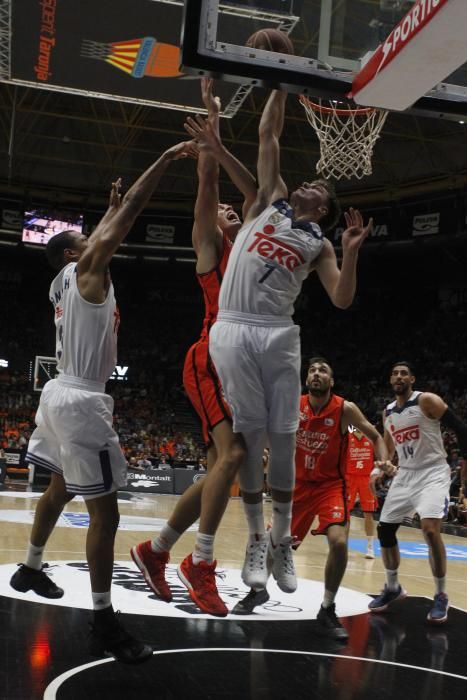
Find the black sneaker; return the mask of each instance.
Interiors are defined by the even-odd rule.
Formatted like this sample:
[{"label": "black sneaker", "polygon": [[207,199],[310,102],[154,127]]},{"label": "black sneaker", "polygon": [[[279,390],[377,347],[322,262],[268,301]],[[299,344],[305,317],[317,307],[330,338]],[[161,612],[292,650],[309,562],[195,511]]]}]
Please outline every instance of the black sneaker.
[{"label": "black sneaker", "polygon": [[91,624],[89,647],[90,654],[98,657],[107,656],[111,656],[118,661],[127,664],[140,664],[150,659],[153,655],[153,651],[151,647],[141,642],[130,635],[119,622],[117,613],[112,616],[111,620],[104,625]]},{"label": "black sneaker", "polygon": [[335,603],[325,609],[322,605],[318,613],[317,620],[320,626],[320,631],[329,637],[341,641],[345,641],[350,637],[347,631],[340,622],[335,613]]},{"label": "black sneaker", "polygon": [[247,615],[251,614],[256,606],[266,603],[270,597],[266,589],[256,591],[252,588],[245,598],[238,602],[231,611],[231,614],[238,615]]},{"label": "black sneaker", "polygon": [[18,569],[10,580],[10,585],[16,590],[20,592],[26,592],[31,590],[37,594],[46,598],[53,599],[61,598],[64,594],[64,590],[56,585],[48,575],[43,570],[49,566],[44,563],[39,571],[24,564],[20,564]]}]

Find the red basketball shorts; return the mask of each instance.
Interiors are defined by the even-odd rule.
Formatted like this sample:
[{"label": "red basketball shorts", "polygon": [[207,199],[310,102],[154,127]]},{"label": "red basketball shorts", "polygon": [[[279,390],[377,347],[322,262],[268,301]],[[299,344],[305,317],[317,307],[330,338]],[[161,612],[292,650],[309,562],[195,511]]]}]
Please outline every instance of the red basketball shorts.
[{"label": "red basketball shorts", "polygon": [[211,442],[210,433],[215,426],[224,420],[231,420],[230,410],[224,399],[220,382],[209,354],[208,342],[200,340],[190,347],[186,356],[183,371],[183,385],[191,403],[201,419],[203,435],[206,445]]},{"label": "red basketball shorts", "polygon": [[377,507],[377,501],[370,489],[369,484],[370,477],[367,475],[352,474],[347,476],[347,488],[348,498],[347,505],[349,513],[354,507],[357,495],[358,493],[361,510],[365,512],[374,512]]},{"label": "red basketball shorts", "polygon": [[314,517],[319,516],[319,525],[317,529],[311,531],[312,535],[325,534],[328,527],[335,524],[344,525],[347,521],[346,494],[345,482],[341,479],[318,482],[297,481],[293,497],[292,520],[291,529],[292,535],[302,541],[310,530]]}]

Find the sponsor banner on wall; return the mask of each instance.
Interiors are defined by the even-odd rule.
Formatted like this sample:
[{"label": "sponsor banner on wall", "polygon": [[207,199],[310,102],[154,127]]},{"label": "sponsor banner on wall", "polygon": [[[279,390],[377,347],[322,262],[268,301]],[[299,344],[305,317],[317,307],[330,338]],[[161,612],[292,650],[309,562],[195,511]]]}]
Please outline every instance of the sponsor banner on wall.
[{"label": "sponsor banner on wall", "polygon": [[[374,223],[370,232],[369,236],[369,240],[374,240],[383,241],[388,239],[389,235],[389,228],[387,223]],[[339,243],[345,230],[345,226],[340,226],[335,229],[334,235],[334,240]]]},{"label": "sponsor banner on wall", "polygon": [[20,467],[24,466],[24,454],[23,450],[16,449],[10,448],[5,448],[4,453],[5,451],[5,456],[6,462],[8,467]]},{"label": "sponsor banner on wall", "polygon": [[[89,92],[129,101],[143,100],[152,104],[185,111],[202,109],[199,80],[180,72],[180,38],[184,0],[57,0],[29,0],[26,9],[23,2],[11,1],[12,9],[11,56],[11,80],[33,83],[43,87],[65,87],[71,92]],[[226,40],[235,43],[235,36],[247,38],[251,33],[251,17],[229,14]],[[231,110],[236,111],[234,96],[239,88],[233,83],[219,81],[215,88],[225,110],[232,103]]]},{"label": "sponsor banner on wall", "polygon": [[432,212],[434,213],[423,214],[414,216],[412,222],[412,236],[418,236],[440,234],[440,212]]},{"label": "sponsor banner on wall", "polygon": [[[156,247],[162,245],[171,245],[191,247],[191,234],[193,222],[192,216],[188,214],[184,216],[172,211],[162,214],[158,211],[147,212],[138,217],[132,229],[131,238],[127,241],[130,245],[141,243],[145,245],[153,245]],[[85,213],[85,233],[90,234],[95,228],[105,212],[94,212]]]},{"label": "sponsor banner on wall", "polygon": [[21,231],[23,226],[23,212],[19,210],[4,208],[6,209],[2,209],[1,222],[1,228],[18,231]]},{"label": "sponsor banner on wall", "polygon": [[467,287],[445,287],[438,290],[438,297],[441,308],[456,308],[467,304]]},{"label": "sponsor banner on wall", "polygon": [[153,469],[145,473],[129,471],[127,475],[127,485],[121,488],[122,491],[145,491],[149,493],[157,493],[172,494],[174,491],[174,481],[173,469]]},{"label": "sponsor banner on wall", "polygon": [[175,236],[175,226],[167,225],[151,224],[146,225],[146,235],[145,239],[147,243],[148,242],[158,244],[173,244]]}]

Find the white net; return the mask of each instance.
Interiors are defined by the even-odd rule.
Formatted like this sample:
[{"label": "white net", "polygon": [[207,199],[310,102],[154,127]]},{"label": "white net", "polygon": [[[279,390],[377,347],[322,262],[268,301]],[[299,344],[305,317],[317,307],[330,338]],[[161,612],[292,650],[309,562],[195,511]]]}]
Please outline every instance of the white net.
[{"label": "white net", "polygon": [[321,100],[315,104],[302,95],[299,100],[305,109],[308,120],[313,127],[318,137],[320,144],[320,158],[316,166],[316,171],[326,178],[347,179],[356,178],[360,179],[372,173],[372,158],[374,145],[379,137],[387,115],[386,111],[373,108],[343,109],[338,107],[338,103],[330,101],[325,105]]}]

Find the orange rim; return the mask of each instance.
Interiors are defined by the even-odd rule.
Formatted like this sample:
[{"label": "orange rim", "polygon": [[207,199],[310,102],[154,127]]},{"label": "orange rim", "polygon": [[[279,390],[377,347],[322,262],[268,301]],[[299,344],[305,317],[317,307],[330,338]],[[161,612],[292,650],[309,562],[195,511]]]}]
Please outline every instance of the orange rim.
[{"label": "orange rim", "polygon": [[303,95],[300,95],[299,99],[301,103],[309,106],[313,111],[326,114],[336,114],[341,116],[360,115],[370,114],[379,110],[371,107],[363,108],[343,108],[327,107],[312,101]]}]

